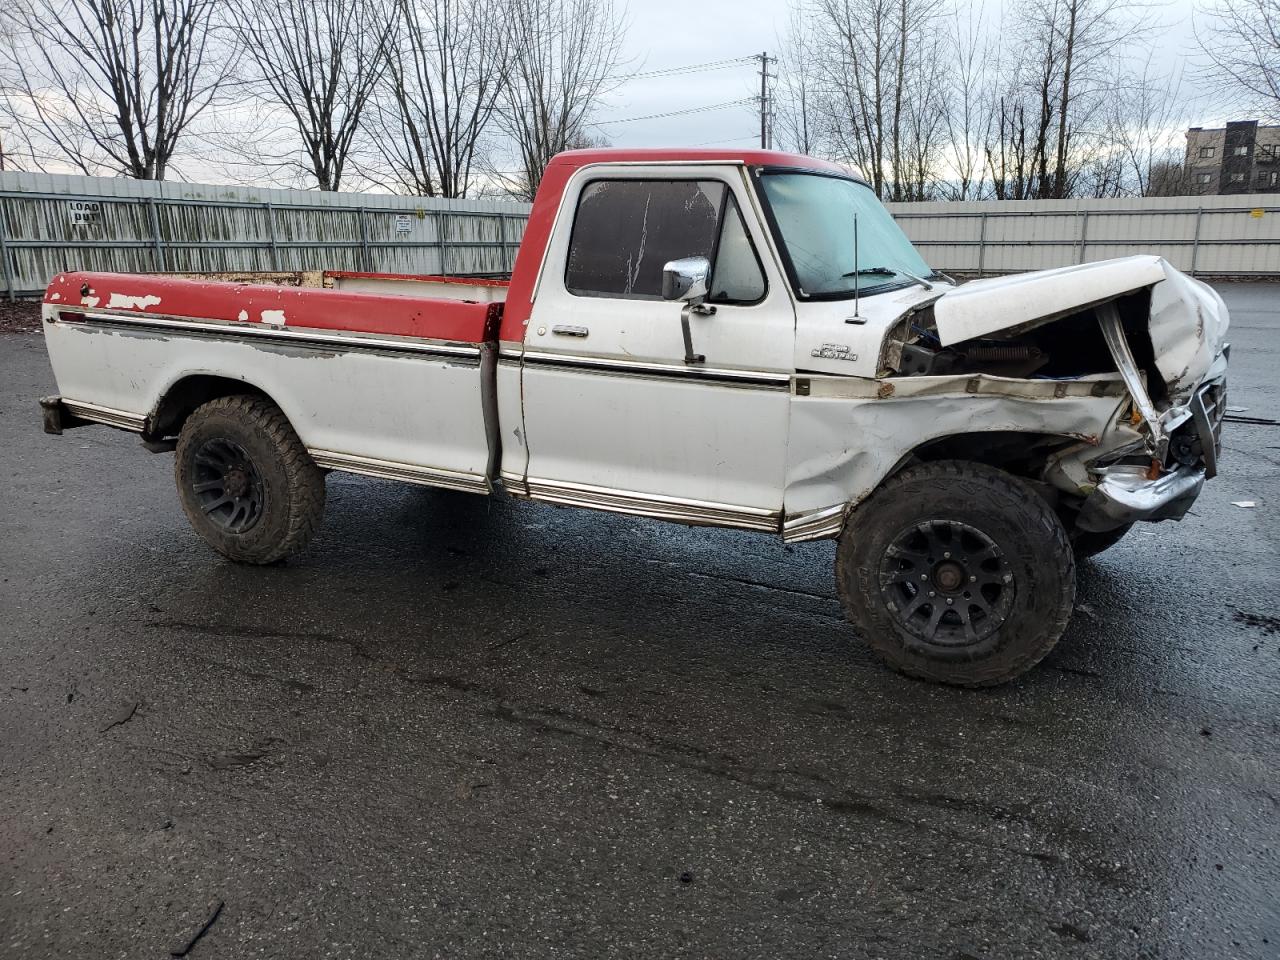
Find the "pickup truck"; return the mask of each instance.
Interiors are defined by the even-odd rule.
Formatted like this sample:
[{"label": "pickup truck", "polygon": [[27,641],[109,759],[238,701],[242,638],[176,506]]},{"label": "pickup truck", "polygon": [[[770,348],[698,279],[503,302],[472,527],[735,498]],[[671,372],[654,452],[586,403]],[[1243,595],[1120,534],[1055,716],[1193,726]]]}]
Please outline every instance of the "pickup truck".
[{"label": "pickup truck", "polygon": [[40,400],[48,433],[91,422],[136,432],[150,451],[176,451],[177,494],[195,530],[221,555],[248,564],[272,564],[302,549],[321,523],[327,472],[337,470],[437,487],[766,533],[789,542],[836,538],[835,587],[852,625],[887,664],[914,677],[967,686],[993,685],[1019,675],[1047,655],[1073,612],[1076,560],[1112,546],[1135,522],[1180,519],[1216,470],[1225,397],[1227,311],[1215,291],[1152,255],[958,284],[928,266],[866,183],[838,165],[773,151],[587,150],[554,157],[540,183],[510,280],[336,274],[329,289],[236,284],[148,275],[65,273],[52,279],[42,305],[45,337],[60,395]]}]

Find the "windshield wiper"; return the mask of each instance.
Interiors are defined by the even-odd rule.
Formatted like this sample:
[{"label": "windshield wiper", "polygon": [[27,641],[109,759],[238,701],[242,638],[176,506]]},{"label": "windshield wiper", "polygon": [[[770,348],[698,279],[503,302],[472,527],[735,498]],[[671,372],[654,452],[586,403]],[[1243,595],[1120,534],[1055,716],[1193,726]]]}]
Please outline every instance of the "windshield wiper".
[{"label": "windshield wiper", "polygon": [[927,290],[932,290],[935,285],[928,280],[904,270],[896,270],[883,266],[862,268],[842,274],[842,277],[847,278],[865,275],[894,276],[903,276],[921,285]]}]

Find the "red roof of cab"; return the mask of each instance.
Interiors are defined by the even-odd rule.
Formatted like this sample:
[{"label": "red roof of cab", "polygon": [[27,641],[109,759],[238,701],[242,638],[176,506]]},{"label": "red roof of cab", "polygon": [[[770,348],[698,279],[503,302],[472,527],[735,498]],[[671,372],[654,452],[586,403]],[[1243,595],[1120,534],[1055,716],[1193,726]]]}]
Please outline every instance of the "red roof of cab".
[{"label": "red roof of cab", "polygon": [[754,149],[750,150],[729,150],[721,148],[606,148],[564,151],[552,158],[548,167],[565,166],[576,168],[598,163],[671,163],[686,162],[695,163],[718,162],[738,163],[753,166],[793,167],[802,169],[827,171],[848,176],[856,176],[847,168],[831,162],[807,156],[778,151]]}]

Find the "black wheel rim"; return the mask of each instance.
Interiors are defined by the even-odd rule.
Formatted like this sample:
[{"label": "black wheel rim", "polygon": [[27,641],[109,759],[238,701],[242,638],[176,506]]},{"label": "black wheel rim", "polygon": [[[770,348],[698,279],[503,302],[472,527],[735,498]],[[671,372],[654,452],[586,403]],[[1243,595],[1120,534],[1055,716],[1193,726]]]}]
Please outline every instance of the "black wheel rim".
[{"label": "black wheel rim", "polygon": [[931,646],[960,647],[981,643],[997,631],[1007,618],[1012,607],[1016,585],[1011,568],[1000,547],[989,536],[968,524],[947,520],[929,520],[909,527],[898,534],[883,554],[879,572],[881,594],[889,611],[908,633]]},{"label": "black wheel rim", "polygon": [[262,478],[256,466],[243,447],[229,440],[217,438],[205,441],[195,453],[192,488],[200,508],[212,523],[224,531],[241,534],[253,527],[261,517],[265,500]]}]

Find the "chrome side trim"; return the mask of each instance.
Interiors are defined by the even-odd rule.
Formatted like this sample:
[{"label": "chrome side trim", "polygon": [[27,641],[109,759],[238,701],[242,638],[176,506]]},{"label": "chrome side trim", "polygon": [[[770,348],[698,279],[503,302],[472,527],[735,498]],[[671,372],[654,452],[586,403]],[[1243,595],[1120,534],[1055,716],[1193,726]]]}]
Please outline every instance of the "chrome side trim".
[{"label": "chrome side trim", "polygon": [[144,432],[146,425],[146,416],[96,404],[63,398],[62,405],[68,412],[81,419],[139,433]]},{"label": "chrome side trim", "polygon": [[250,339],[304,345],[318,345],[353,350],[420,354],[454,358],[479,359],[481,345],[434,339],[321,330],[314,328],[269,327],[258,323],[216,320],[200,320],[155,314],[128,314],[69,307],[58,307],[59,313],[80,314],[82,321],[53,321],[78,325],[82,323],[106,327],[127,327],[160,331],[177,331],[228,339]]},{"label": "chrome side trim", "polygon": [[423,485],[483,494],[491,493],[491,485],[485,476],[476,474],[341,453],[322,449],[309,448],[308,452],[319,466],[351,473]]},{"label": "chrome side trim", "polygon": [[501,472],[500,477],[508,492],[513,496],[524,498],[529,498],[529,491],[525,481],[525,476],[522,472],[508,471],[505,470]]},{"label": "chrome side trim", "polygon": [[784,541],[793,542],[830,538],[838,536],[845,522],[846,504],[838,505],[804,514],[793,515],[784,521],[782,533]]},{"label": "chrome side trim", "polygon": [[575,484],[531,477],[527,479],[528,496],[534,500],[620,513],[644,516],[690,524],[779,532],[781,519],[781,512],[760,508],[740,507],[726,504],[682,499],[588,485]]},{"label": "chrome side trim", "polygon": [[526,367],[563,367],[593,373],[676,379],[693,382],[707,382],[764,389],[790,390],[792,375],[787,373],[716,368],[690,367],[683,364],[637,361],[525,349],[523,357]]}]

